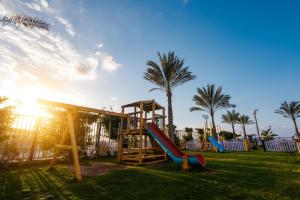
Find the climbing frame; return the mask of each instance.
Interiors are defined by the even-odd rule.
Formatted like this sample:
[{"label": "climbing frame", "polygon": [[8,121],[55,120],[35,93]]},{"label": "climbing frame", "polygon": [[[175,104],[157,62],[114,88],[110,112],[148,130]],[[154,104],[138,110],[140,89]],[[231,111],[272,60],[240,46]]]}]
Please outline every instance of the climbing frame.
[{"label": "climbing frame", "polygon": [[146,101],[140,101],[125,105],[122,106],[122,114],[127,114],[128,116],[127,122],[121,121],[121,127],[119,139],[118,161],[133,164],[142,164],[149,163],[160,162],[166,159],[166,154],[160,146],[156,142],[147,132],[145,128],[146,128],[148,123],[154,123],[158,125],[161,129],[165,129],[165,108],[153,100]]}]

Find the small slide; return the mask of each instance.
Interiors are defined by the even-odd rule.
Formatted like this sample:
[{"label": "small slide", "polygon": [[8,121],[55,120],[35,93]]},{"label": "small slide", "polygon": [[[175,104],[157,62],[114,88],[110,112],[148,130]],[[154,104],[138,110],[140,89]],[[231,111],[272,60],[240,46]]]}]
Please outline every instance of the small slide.
[{"label": "small slide", "polygon": [[214,140],[216,139],[212,137],[208,137],[208,139],[216,148],[217,146],[218,151],[220,152],[224,152],[224,150],[225,150],[223,145],[222,145],[216,140]]},{"label": "small slide", "polygon": [[196,166],[200,166],[204,167],[206,164],[206,162],[202,154],[192,155],[188,155],[183,153],[176,145],[172,143],[162,130],[161,130],[154,124],[150,124],[146,130],[154,139],[174,162],[178,164],[182,164],[183,162],[183,156],[188,156],[188,159],[189,165]]}]

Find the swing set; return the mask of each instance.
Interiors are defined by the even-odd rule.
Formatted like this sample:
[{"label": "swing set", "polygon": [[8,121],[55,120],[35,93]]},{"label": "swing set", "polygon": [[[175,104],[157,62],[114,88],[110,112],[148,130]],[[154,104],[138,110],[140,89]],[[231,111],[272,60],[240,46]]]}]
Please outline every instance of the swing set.
[{"label": "swing set", "polygon": [[[38,104],[40,104],[52,107],[56,107],[64,109],[66,114],[67,124],[66,128],[61,136],[59,143],[55,145],[54,149],[55,148],[53,157],[50,163],[50,168],[54,166],[61,151],[62,150],[71,150],[72,153],[73,163],[75,171],[75,177],[78,181],[82,181],[82,177],[80,167],[79,156],[78,151],[82,148],[79,146],[77,146],[75,130],[75,125],[74,123],[76,118],[76,114],[79,112],[84,112],[91,113],[113,117],[117,117],[123,119],[127,119],[128,115],[120,113],[103,110],[68,104],[52,101],[42,100],[38,100]],[[67,140],[68,137],[71,140],[68,142]],[[70,142],[70,145],[66,144]]]}]

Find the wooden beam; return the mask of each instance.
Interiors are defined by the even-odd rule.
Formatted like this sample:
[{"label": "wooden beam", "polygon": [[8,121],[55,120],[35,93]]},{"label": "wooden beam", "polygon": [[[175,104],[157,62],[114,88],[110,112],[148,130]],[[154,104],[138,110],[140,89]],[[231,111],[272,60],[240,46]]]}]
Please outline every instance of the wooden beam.
[{"label": "wooden beam", "polygon": [[[72,150],[72,146],[68,145],[64,145],[59,144],[55,145],[55,148],[60,149]],[[77,150],[81,150],[81,147],[79,146],[77,146]]]},{"label": "wooden beam", "polygon": [[106,115],[118,117],[128,118],[126,117],[129,115],[125,114],[114,112],[98,109],[81,106],[73,105],[74,104],[69,104],[53,101],[46,100],[40,99],[38,99],[38,104],[40,104],[44,105],[60,107],[69,110],[78,110],[80,111],[91,112]]}]

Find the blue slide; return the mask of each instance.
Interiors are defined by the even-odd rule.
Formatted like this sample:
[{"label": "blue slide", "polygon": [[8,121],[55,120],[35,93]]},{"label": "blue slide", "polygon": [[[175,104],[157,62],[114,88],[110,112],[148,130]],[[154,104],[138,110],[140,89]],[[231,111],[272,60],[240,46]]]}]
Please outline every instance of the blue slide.
[{"label": "blue slide", "polygon": [[216,139],[212,137],[208,137],[208,139],[216,148],[217,146],[218,151],[220,152],[224,152],[224,150],[225,150],[223,145],[222,145],[216,140],[214,140]]}]

